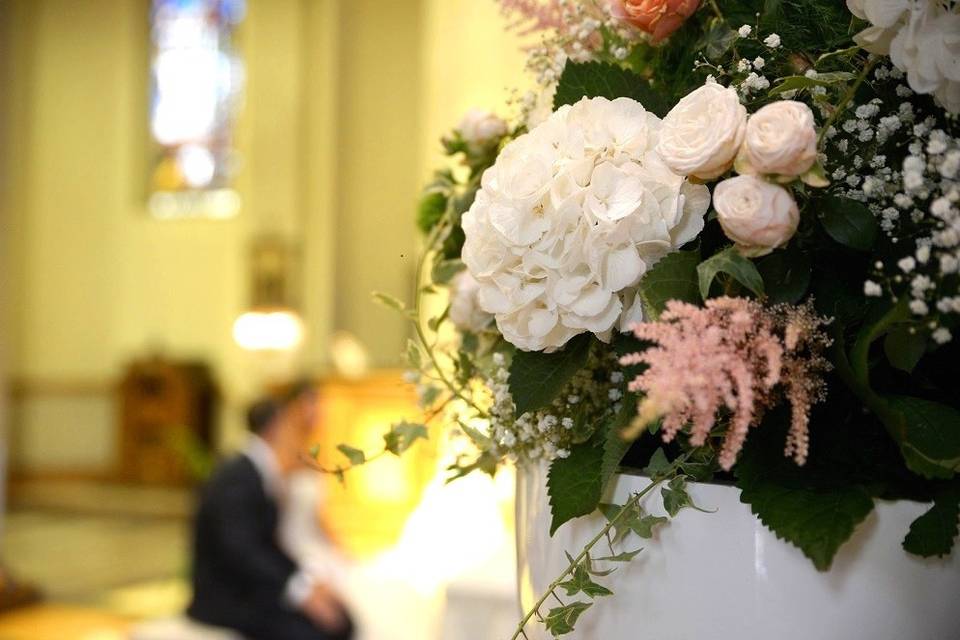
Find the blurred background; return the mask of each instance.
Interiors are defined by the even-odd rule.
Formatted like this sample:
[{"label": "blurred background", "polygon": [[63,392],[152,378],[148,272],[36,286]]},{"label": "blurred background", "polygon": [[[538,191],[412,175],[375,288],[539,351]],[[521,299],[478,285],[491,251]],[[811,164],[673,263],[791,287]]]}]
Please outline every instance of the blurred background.
[{"label": "blurred background", "polygon": [[[304,372],[317,376],[321,406],[315,437],[322,460],[333,461],[338,443],[375,448],[392,421],[419,418],[414,390],[401,382],[401,352],[410,331],[400,316],[371,302],[374,289],[409,299],[419,241],[412,220],[419,188],[442,159],[439,139],[472,106],[502,111],[513,90],[526,88],[519,36],[508,32],[491,0],[0,0],[0,274],[2,397],[0,429],[0,640],[124,639],[142,621],[179,614],[189,598],[189,529],[196,488],[216,461],[244,445],[243,408],[265,387]],[[496,638],[515,623],[511,477],[505,473],[444,485],[442,470],[453,452],[434,427],[429,443],[418,443],[404,458],[384,458],[349,475],[345,484],[317,474],[319,497],[311,507],[344,558],[348,599],[359,620],[362,639]]]}]

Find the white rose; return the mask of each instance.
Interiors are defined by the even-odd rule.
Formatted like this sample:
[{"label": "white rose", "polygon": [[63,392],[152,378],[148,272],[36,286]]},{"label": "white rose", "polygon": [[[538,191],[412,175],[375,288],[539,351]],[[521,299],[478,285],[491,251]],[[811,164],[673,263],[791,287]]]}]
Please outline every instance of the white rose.
[{"label": "white rose", "polygon": [[508,125],[503,119],[490,112],[475,108],[469,110],[456,128],[463,140],[470,146],[475,149],[483,147],[499,141],[508,131]]},{"label": "white rose", "polygon": [[740,157],[737,162],[737,170],[741,173],[775,174],[794,177],[804,174],[813,166],[817,156],[817,135],[813,113],[807,105],[798,101],[782,100],[764,106],[749,118]]},{"label": "white rose", "polygon": [[450,281],[450,300],[449,317],[456,327],[464,331],[479,332],[491,324],[493,316],[481,308],[479,301],[480,284],[466,271],[461,271]]},{"label": "white rose", "polygon": [[784,188],[751,175],[744,175],[724,180],[715,187],[713,195],[713,205],[717,213],[720,224],[728,238],[733,240],[742,255],[754,257],[769,254],[772,250],[786,244],[795,234],[799,221],[799,213],[796,203],[790,193]]},{"label": "white rose", "polygon": [[657,151],[669,167],[678,174],[708,180],[723,174],[731,167],[744,137],[747,120],[747,109],[741,104],[736,89],[726,88],[714,82],[709,82],[680,100],[663,120]]}]

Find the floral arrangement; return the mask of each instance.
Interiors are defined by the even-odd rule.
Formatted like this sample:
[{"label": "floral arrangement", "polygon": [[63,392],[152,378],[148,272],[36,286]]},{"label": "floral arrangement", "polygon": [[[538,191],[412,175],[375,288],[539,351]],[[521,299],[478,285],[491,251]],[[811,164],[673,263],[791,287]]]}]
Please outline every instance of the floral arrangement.
[{"label": "floral arrangement", "polygon": [[[472,111],[443,143],[456,164],[437,173],[418,210],[418,224],[427,236],[412,307],[384,295],[380,299],[410,315],[417,333],[407,351],[428,421],[452,425],[475,444],[476,454],[459,459],[451,475],[496,471],[499,464],[548,464],[553,528],[600,508],[620,545],[628,532],[645,538],[664,520],[643,513],[637,493],[626,505],[601,505],[602,490],[618,466],[646,470],[671,516],[692,504],[684,484],[691,480],[733,482],[762,523],[824,570],[879,499],[913,499],[933,504],[904,534],[903,552],[928,557],[952,552],[960,507],[960,400],[955,392],[960,369],[960,68],[960,2],[950,0],[824,0],[761,2],[757,0],[500,0],[514,28],[541,38],[528,54],[539,88],[520,100],[520,113],[511,123],[487,112]],[[567,633],[597,597],[609,594],[592,563],[628,561],[636,551],[596,557],[588,544],[519,624],[515,638],[536,617],[556,636]],[[569,600],[547,611],[540,607],[560,590]]]}]

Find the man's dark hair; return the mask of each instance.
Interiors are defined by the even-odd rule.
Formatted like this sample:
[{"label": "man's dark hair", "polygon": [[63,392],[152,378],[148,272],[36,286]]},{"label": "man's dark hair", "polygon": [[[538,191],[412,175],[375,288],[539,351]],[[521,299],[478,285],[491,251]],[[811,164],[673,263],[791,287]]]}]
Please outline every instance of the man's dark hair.
[{"label": "man's dark hair", "polygon": [[307,394],[312,394],[316,393],[316,383],[312,379],[305,377],[301,377],[284,387],[278,395],[278,396],[283,407],[296,401]]},{"label": "man's dark hair", "polygon": [[307,394],[316,393],[316,384],[313,380],[304,377],[297,380],[252,403],[247,412],[247,427],[253,434],[262,434],[266,429],[287,406],[295,402]]},{"label": "man's dark hair", "polygon": [[282,408],[282,404],[275,399],[271,398],[266,398],[255,401],[250,407],[247,412],[247,425],[249,430],[255,434],[262,434],[278,415]]}]

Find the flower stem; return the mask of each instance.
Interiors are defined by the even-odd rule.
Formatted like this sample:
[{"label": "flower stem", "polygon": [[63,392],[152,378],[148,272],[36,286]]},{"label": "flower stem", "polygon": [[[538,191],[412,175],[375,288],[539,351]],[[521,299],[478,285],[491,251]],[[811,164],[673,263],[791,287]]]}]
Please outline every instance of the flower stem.
[{"label": "flower stem", "polygon": [[717,17],[721,20],[726,20],[718,5],[716,0],[709,0],[709,3],[713,11]]},{"label": "flower stem", "polygon": [[869,73],[880,60],[878,56],[871,55],[857,78],[836,106],[834,111],[824,124],[820,132],[818,140],[818,146],[822,146],[826,133],[839,117],[843,113],[861,85],[865,80]]},{"label": "flower stem", "polygon": [[423,326],[422,311],[422,303],[423,294],[421,286],[425,274],[424,270],[429,257],[433,255],[437,244],[446,227],[444,222],[436,225],[428,238],[426,246],[419,257],[416,272],[414,314],[413,322],[417,336],[435,371],[441,383],[448,389],[451,394],[465,403],[476,411],[482,418],[487,413],[464,393],[462,388],[456,385],[446,374],[441,367],[433,346],[427,338],[426,332]]}]

